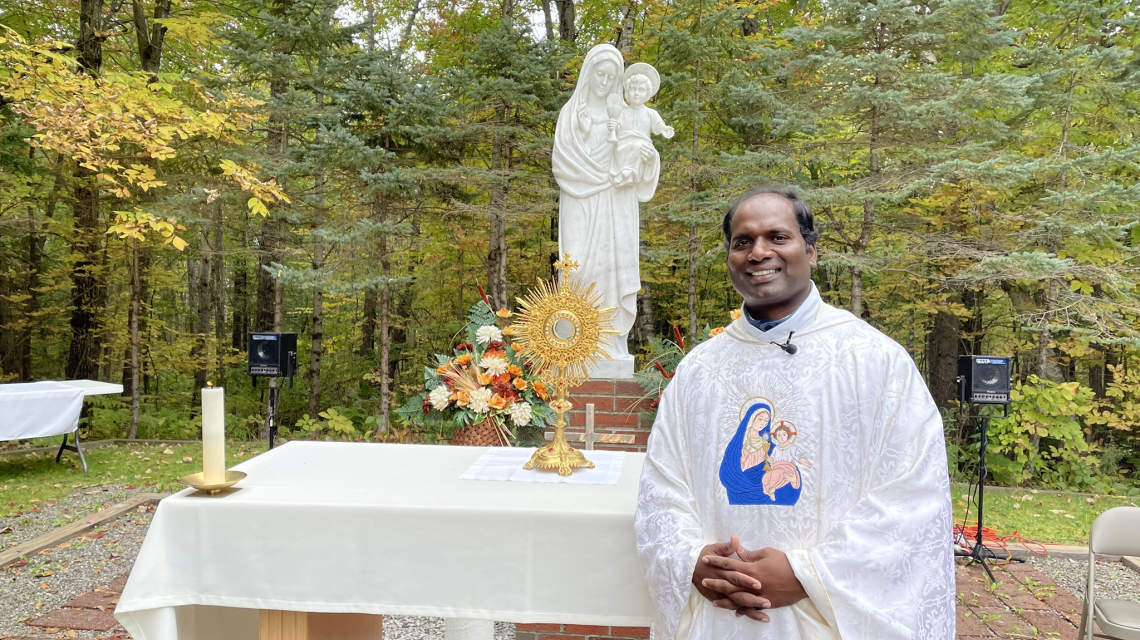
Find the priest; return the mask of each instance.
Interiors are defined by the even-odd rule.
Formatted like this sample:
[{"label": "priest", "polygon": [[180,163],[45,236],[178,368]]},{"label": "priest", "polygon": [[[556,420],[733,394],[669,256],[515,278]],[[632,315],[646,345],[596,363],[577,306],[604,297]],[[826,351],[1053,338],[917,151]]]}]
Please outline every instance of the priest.
[{"label": "priest", "polygon": [[792,187],[774,187],[752,191],[729,209],[723,223],[731,282],[744,299],[741,315],[727,330],[693,349],[683,360],[661,398],[640,483],[636,522],[638,548],[654,605],[653,637],[663,640],[811,639],[953,640],[955,619],[949,480],[940,415],[914,363],[902,347],[854,315],[823,302],[811,279],[818,235],[811,212]]}]

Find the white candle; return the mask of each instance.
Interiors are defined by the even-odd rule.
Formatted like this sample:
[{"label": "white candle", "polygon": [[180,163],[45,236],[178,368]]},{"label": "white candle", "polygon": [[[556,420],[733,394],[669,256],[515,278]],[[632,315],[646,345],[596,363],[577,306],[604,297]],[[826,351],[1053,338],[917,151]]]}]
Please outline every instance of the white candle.
[{"label": "white candle", "polygon": [[225,467],[224,388],[206,388],[201,390],[202,403],[203,437],[203,460],[204,482],[208,484],[217,484],[225,481]]}]

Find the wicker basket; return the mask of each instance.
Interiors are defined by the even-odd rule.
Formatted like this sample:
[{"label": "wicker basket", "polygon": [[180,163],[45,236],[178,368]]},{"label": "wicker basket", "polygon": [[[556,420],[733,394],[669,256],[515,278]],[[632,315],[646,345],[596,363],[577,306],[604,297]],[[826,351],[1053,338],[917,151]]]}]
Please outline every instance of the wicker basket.
[{"label": "wicker basket", "polygon": [[505,446],[500,431],[492,419],[488,418],[479,423],[455,430],[450,441],[452,445],[469,446]]}]

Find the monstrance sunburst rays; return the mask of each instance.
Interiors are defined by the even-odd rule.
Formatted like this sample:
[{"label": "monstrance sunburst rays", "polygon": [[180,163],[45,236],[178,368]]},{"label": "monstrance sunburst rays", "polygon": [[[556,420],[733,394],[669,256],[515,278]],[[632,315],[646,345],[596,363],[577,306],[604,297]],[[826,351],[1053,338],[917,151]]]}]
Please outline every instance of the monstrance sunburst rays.
[{"label": "monstrance sunburst rays", "polygon": [[555,433],[551,443],[538,449],[524,468],[557,468],[560,475],[569,476],[573,468],[582,466],[595,467],[579,451],[570,447],[565,438],[565,414],[573,406],[567,398],[568,388],[577,385],[589,378],[589,368],[610,357],[603,347],[603,340],[618,332],[612,329],[614,307],[598,308],[602,297],[595,289],[594,282],[585,287],[571,278],[570,271],[580,266],[566,254],[554,266],[560,270],[562,279],[549,282],[543,281],[524,298],[518,299],[522,309],[517,322],[511,326],[521,353],[536,374],[551,382],[556,390],[556,397],[550,406],[556,412]]}]

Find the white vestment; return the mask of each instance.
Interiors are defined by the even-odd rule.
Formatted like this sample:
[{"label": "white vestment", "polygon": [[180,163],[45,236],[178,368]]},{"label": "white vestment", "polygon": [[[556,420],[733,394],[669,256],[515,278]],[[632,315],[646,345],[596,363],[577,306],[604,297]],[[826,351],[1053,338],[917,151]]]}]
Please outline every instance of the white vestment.
[{"label": "white vestment", "polygon": [[[822,303],[813,285],[811,296],[788,320],[763,333],[743,319],[688,353],[662,396],[643,468],[636,517],[638,548],[654,605],[653,637],[662,640],[810,639],[953,640],[955,624],[951,499],[941,417],[911,358],[898,344],[849,313]],[[761,623],[715,607],[690,584],[699,553],[705,545],[727,541],[736,534],[746,549],[775,548],[787,553],[792,569],[810,597],[792,606],[767,610],[771,623]],[[742,471],[741,437],[750,430],[775,444],[770,431],[780,420],[794,424],[797,477],[791,463],[771,457]],[[791,330],[798,351],[792,356],[770,343],[785,340]]]}]

